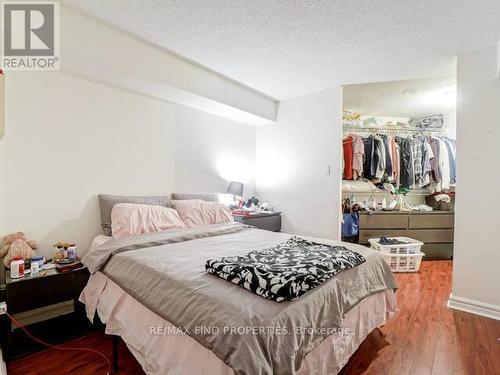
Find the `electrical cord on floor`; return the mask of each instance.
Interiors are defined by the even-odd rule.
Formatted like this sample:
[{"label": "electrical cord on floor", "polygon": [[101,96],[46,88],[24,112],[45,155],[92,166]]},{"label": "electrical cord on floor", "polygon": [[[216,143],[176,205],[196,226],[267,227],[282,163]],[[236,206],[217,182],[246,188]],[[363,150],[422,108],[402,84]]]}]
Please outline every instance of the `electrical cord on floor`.
[{"label": "electrical cord on floor", "polygon": [[23,325],[9,314],[10,313],[4,312],[7,316],[18,328],[22,329],[25,334],[33,340],[43,345],[57,350],[72,351],[85,351],[93,353],[98,355],[105,359],[108,367],[107,375],[112,374],[112,370],[111,363],[107,356],[101,352],[97,350],[89,348],[77,347],[67,347],[49,344],[39,339],[34,336],[28,331],[24,325]]}]

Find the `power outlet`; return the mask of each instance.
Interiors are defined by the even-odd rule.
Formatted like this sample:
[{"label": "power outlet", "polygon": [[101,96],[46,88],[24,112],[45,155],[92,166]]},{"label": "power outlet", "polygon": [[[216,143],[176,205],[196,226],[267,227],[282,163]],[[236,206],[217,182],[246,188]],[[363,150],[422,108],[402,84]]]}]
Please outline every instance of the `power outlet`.
[{"label": "power outlet", "polygon": [[6,313],[7,311],[7,306],[6,302],[0,302],[0,315],[2,315]]}]

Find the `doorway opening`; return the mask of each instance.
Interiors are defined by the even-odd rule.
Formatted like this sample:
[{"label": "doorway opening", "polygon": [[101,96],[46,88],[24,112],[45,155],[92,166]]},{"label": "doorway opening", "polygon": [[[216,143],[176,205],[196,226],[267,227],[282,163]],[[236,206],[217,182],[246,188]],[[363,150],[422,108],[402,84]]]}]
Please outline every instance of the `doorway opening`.
[{"label": "doorway opening", "polygon": [[[454,208],[456,179],[456,76],[424,79],[350,85],[343,86],[343,126],[342,240],[380,248],[388,252],[386,259],[394,271],[414,271],[423,259],[453,259]],[[402,256],[410,251],[415,254],[411,257]],[[410,239],[416,241],[412,247]]]}]

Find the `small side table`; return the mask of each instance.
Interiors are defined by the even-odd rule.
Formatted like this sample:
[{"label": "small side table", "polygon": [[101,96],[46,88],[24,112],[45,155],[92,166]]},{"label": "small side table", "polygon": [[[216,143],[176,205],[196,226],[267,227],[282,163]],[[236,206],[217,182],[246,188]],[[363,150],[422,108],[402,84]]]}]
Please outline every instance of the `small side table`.
[{"label": "small side table", "polygon": [[[13,315],[72,300],[74,308],[74,312],[32,324],[26,327],[36,336],[53,344],[57,344],[85,334],[95,329],[85,316],[85,309],[78,299],[90,276],[89,272],[86,267],[61,273],[54,269],[46,270],[45,274],[33,277],[28,274],[18,279],[11,279],[8,270],[6,274],[4,288],[4,295],[8,313]],[[6,315],[1,315],[1,330],[0,334],[3,356],[6,361],[45,348],[38,344],[34,344],[20,329],[13,329],[10,321]]]},{"label": "small side table", "polygon": [[259,229],[277,232],[281,231],[281,212],[264,212],[246,216],[240,215],[233,215],[234,221],[249,225],[254,226]]}]

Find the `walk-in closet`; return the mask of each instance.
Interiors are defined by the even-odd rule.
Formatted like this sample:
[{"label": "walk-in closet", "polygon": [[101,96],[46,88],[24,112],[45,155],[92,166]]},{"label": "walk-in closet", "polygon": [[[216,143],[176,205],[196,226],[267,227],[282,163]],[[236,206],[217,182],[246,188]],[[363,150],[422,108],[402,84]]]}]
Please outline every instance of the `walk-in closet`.
[{"label": "walk-in closet", "polygon": [[427,79],[352,85],[343,86],[343,129],[342,240],[368,245],[370,238],[408,237],[421,241],[424,259],[451,259],[453,255],[453,239],[455,188],[458,180],[456,169],[456,83],[453,76]]}]

